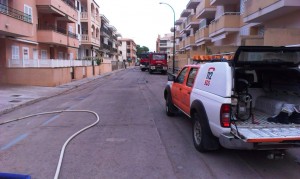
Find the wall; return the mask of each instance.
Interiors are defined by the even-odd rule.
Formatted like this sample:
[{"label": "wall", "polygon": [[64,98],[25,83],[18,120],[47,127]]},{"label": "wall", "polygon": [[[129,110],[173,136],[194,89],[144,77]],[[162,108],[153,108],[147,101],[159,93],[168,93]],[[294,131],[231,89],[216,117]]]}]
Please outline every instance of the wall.
[{"label": "wall", "polygon": [[66,83],[71,82],[70,68],[8,68],[10,69],[6,69],[7,79],[6,77],[6,82],[12,84],[32,85],[35,86],[47,86],[52,87]]},{"label": "wall", "polygon": [[111,63],[102,63],[100,66],[100,74],[102,74],[107,73],[112,71],[112,67]]}]

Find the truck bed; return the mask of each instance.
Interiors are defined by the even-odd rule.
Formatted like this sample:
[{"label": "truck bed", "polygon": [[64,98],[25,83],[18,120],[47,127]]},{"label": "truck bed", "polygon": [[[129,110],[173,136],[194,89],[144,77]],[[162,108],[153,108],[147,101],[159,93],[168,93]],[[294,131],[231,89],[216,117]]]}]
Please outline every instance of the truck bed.
[{"label": "truck bed", "polygon": [[232,134],[246,142],[272,142],[293,141],[300,141],[300,124],[292,124],[294,123],[286,124],[268,122],[267,119],[270,116],[262,112],[255,110],[254,111],[254,120],[258,124],[254,124],[251,119],[244,121],[237,121],[233,124],[231,124],[231,132]]}]

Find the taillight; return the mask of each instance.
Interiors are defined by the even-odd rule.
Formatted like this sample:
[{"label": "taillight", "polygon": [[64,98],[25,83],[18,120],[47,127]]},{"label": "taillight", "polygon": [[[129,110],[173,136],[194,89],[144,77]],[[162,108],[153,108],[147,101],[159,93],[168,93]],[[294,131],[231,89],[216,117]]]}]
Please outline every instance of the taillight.
[{"label": "taillight", "polygon": [[222,104],[220,111],[220,123],[222,127],[230,127],[230,104]]}]

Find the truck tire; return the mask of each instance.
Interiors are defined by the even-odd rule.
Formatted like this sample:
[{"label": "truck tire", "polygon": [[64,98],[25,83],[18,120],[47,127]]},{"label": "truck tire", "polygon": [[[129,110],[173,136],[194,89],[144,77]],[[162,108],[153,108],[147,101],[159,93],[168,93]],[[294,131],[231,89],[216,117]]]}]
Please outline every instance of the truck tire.
[{"label": "truck tire", "polygon": [[171,97],[170,93],[169,95],[168,93],[166,100],[166,112],[167,116],[174,116],[176,112],[176,108],[173,104]]},{"label": "truck tire", "polygon": [[149,74],[152,74],[153,72],[150,68],[149,70]]},{"label": "truck tire", "polygon": [[205,152],[219,149],[220,147],[218,139],[214,136],[213,135],[210,129],[208,122],[198,113],[194,113],[192,117],[193,119],[193,142],[196,149],[200,152]]},{"label": "truck tire", "polygon": [[143,72],[147,69],[142,68],[141,71],[143,71]]}]

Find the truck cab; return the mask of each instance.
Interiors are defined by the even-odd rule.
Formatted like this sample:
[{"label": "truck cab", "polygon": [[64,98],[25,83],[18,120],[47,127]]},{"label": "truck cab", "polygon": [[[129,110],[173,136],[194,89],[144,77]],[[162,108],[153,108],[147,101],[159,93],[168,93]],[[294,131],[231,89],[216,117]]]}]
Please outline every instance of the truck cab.
[{"label": "truck cab", "polygon": [[149,73],[152,74],[154,72],[161,72],[162,74],[166,74],[168,69],[167,60],[167,54],[165,53],[150,53],[149,56]]}]

